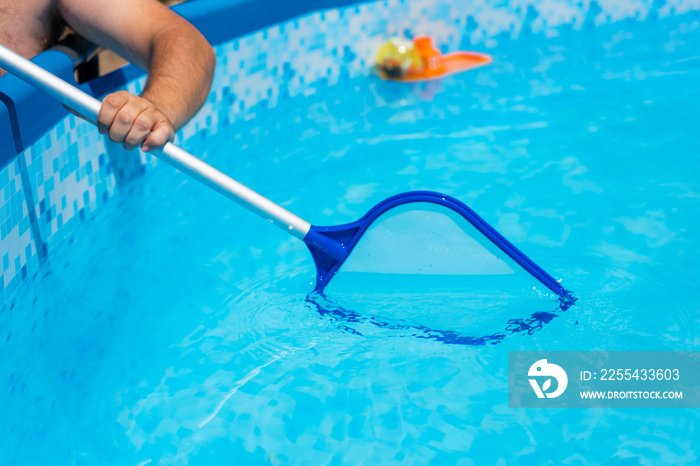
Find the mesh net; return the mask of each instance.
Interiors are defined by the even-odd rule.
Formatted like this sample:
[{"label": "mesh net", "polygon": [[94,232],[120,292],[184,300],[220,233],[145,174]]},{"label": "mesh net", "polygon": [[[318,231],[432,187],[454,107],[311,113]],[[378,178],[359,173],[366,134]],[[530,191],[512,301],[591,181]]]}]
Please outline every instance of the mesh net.
[{"label": "mesh net", "polygon": [[411,291],[428,288],[454,289],[484,292],[495,290],[501,292],[506,289],[513,291],[537,287],[539,283],[458,213],[447,207],[431,203],[418,202],[405,204],[386,212],[373,222],[340,268],[330,287],[336,290],[377,290]]}]

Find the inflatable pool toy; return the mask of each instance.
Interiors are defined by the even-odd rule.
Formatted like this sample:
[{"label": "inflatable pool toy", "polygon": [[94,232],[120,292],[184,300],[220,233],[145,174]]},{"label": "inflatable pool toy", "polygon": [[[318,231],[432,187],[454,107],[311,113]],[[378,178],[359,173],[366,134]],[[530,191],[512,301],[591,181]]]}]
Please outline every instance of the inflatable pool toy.
[{"label": "inflatable pool toy", "polygon": [[384,44],[379,50],[377,56],[377,69],[382,79],[404,82],[411,82],[435,79],[471,69],[491,63],[492,59],[490,55],[473,52],[461,51],[443,54],[434,46],[432,38],[427,36],[418,36],[411,40],[399,38],[393,38]]},{"label": "inflatable pool toy", "polygon": [[383,44],[378,51],[377,56],[377,67],[383,78],[390,79],[400,79],[406,76],[420,74],[423,70],[424,64],[423,60],[418,53],[413,41],[403,38],[395,37]]}]

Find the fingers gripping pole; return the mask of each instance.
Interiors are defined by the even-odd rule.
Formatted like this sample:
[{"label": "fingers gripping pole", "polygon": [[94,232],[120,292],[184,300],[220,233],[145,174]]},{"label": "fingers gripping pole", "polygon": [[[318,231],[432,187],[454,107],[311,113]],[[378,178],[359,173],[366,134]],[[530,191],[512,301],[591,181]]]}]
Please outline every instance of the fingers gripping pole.
[{"label": "fingers gripping pole", "polygon": [[[154,155],[243,206],[296,237],[303,240],[311,225],[307,222],[192,155],[171,143],[167,143],[161,150],[153,151]],[[101,105],[100,101],[91,96],[0,44],[0,64],[2,68],[44,92],[93,121],[96,121]]]}]

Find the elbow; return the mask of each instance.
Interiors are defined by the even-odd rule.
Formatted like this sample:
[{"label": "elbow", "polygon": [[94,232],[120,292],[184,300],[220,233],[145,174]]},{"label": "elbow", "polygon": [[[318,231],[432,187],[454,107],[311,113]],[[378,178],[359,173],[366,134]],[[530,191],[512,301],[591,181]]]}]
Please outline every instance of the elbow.
[{"label": "elbow", "polygon": [[211,85],[216,65],[216,56],[213,48],[205,39],[206,46],[203,55],[204,68],[208,82],[209,86]]},{"label": "elbow", "polygon": [[199,67],[201,71],[201,80],[204,93],[208,94],[212,83],[216,65],[216,56],[213,48],[209,42],[200,34],[198,32],[198,42],[194,56],[196,56],[199,63]]},{"label": "elbow", "polygon": [[[189,68],[189,74],[200,83],[204,90],[208,91],[213,79],[216,63],[216,57],[213,47],[201,33],[190,24],[182,20],[177,23],[170,25],[154,37],[153,44],[153,50],[160,51],[160,55],[167,56],[172,63],[173,57],[179,57],[180,65]],[[155,55],[159,55],[156,51]]]},{"label": "elbow", "polygon": [[216,65],[216,56],[214,51],[207,41],[207,45],[201,55],[203,74],[202,92],[200,106],[203,104],[211,89]]},{"label": "elbow", "polygon": [[[213,48],[209,42],[197,31],[196,36],[189,39],[189,59],[193,67],[190,72],[193,79],[198,89],[198,95],[196,104],[199,109],[204,102],[210,91],[216,66],[216,55]],[[197,70],[195,74],[193,70]]]}]

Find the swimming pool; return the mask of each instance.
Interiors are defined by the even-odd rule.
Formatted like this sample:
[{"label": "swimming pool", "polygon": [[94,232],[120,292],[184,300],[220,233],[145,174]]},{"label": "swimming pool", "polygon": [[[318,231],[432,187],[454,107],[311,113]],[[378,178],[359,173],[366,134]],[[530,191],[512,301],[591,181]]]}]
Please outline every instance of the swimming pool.
[{"label": "swimming pool", "polygon": [[[448,8],[425,10],[431,3],[372,3],[310,16],[217,46],[219,65],[213,94],[202,113],[178,137],[188,150],[303,217],[323,225],[352,221],[381,199],[405,190],[432,189],[461,198],[569,288],[579,300],[569,308],[550,296],[504,296],[500,301],[444,295],[311,296],[314,268],[305,246],[171,168],[148,161],[141,180],[122,182],[112,167],[120,155],[86,149],[102,143],[88,127],[70,117],[31,150],[30,162],[54,150],[62,138],[72,138],[66,155],[44,161],[40,199],[52,172],[56,180],[55,211],[41,227],[50,253],[12,294],[1,315],[0,340],[3,344],[0,459],[9,464],[354,464],[626,463],[691,464],[697,462],[697,410],[520,410],[507,408],[507,352],[517,350],[693,350],[698,343],[698,149],[691,137],[699,114],[700,20],[695,12],[667,16],[663,6],[640,14],[635,3],[622,13],[589,4],[582,20],[542,27],[547,8],[525,14],[529,26],[496,34],[510,8],[482,9],[469,18]],[[444,46],[482,49],[495,57],[493,65],[426,85],[393,85],[368,74],[366,60],[386,29],[410,27],[416,32],[436,34]],[[64,187],[76,169],[89,194]],[[348,35],[359,39],[344,49]]]}]

